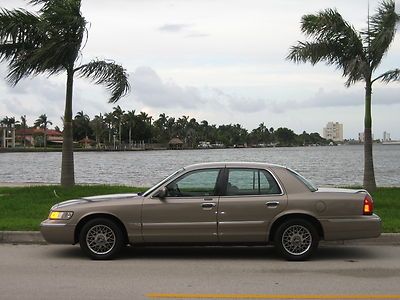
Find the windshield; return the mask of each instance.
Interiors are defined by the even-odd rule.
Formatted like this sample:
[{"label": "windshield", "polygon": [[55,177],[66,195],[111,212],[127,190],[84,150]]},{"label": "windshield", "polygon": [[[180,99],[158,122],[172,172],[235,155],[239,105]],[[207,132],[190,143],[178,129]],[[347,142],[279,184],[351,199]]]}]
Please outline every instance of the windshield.
[{"label": "windshield", "polygon": [[306,185],[311,192],[314,192],[318,190],[318,188],[311,182],[301,175],[295,171],[288,168],[286,169],[289,171],[298,179],[304,184]]},{"label": "windshield", "polygon": [[142,194],[145,198],[147,196],[164,184],[166,182],[176,175],[184,170],[185,169],[181,168],[165,178],[156,184],[148,190]]}]

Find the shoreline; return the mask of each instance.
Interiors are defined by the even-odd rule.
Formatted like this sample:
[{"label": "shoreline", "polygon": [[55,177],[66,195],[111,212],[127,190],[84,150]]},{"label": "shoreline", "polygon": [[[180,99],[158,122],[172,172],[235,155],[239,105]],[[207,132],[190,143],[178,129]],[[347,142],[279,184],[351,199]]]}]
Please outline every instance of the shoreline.
[{"label": "shoreline", "polygon": [[[250,149],[263,149],[286,148],[304,148],[327,147],[350,146],[358,146],[364,144],[358,143],[356,144],[327,145],[280,145],[261,147],[250,146],[246,147],[241,146],[233,147],[235,146],[226,147],[204,148],[195,148],[185,147],[181,148],[155,147],[151,147],[124,149],[107,149],[85,148],[77,148],[73,149],[73,152],[126,152],[149,151],[171,151],[194,150],[222,150],[233,149],[237,150]],[[62,152],[62,148],[4,148],[0,148],[0,153],[30,153],[55,152]],[[376,145],[380,145],[382,143],[373,143]]]}]

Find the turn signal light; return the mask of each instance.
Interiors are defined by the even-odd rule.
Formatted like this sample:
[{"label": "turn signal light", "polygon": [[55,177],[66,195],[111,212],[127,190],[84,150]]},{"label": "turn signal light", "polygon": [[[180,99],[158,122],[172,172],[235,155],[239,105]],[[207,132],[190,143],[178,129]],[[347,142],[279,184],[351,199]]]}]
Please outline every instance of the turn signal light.
[{"label": "turn signal light", "polygon": [[373,201],[370,195],[366,195],[364,199],[363,210],[363,214],[366,215],[372,215],[373,213]]}]

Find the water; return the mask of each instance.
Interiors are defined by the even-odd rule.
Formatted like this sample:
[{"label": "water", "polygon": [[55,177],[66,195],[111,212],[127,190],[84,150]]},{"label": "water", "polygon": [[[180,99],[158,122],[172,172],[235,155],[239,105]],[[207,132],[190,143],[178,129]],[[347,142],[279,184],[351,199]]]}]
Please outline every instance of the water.
[{"label": "water", "polygon": [[[75,174],[77,183],[93,183],[116,184],[139,186],[150,186],[177,169],[186,165],[202,162],[223,161],[248,161],[267,162],[284,165],[296,170],[312,181],[317,185],[362,185],[363,173],[363,146],[358,144],[353,146],[320,147],[271,148],[243,149],[189,150],[142,151],[134,152],[75,152]],[[47,152],[49,153],[0,153],[0,182],[20,183],[27,182],[60,183],[61,153]],[[378,186],[400,186],[400,145],[374,145],[374,155],[375,173]]]}]

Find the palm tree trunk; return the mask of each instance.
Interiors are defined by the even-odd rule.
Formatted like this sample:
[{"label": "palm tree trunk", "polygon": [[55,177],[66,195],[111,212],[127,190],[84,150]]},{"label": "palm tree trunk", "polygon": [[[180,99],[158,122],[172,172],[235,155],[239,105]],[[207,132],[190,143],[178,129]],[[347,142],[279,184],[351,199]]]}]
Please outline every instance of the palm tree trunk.
[{"label": "palm tree trunk", "polygon": [[46,129],[46,125],[45,123],[44,130],[44,149],[48,148],[47,147],[47,140]]},{"label": "palm tree trunk", "polygon": [[132,127],[129,127],[129,143],[131,149],[132,147]]},{"label": "palm tree trunk", "polygon": [[67,78],[66,97],[64,117],[63,145],[62,152],[61,184],[62,187],[70,187],[74,186],[75,182],[74,177],[74,170],[73,147],[73,140],[72,117],[72,106],[73,84],[73,77],[74,73],[73,70],[67,70]]},{"label": "palm tree trunk", "polygon": [[122,131],[121,133],[122,129],[122,123],[120,119],[119,124],[119,146],[121,150],[121,141],[122,143],[121,137]]},{"label": "palm tree trunk", "polygon": [[371,109],[371,105],[372,85],[370,80],[367,80],[366,83],[365,106],[364,131],[364,175],[363,184],[364,188],[370,192],[376,191],[376,183],[375,179],[373,162],[372,139],[372,122]]}]

